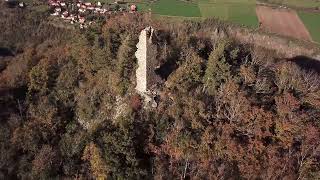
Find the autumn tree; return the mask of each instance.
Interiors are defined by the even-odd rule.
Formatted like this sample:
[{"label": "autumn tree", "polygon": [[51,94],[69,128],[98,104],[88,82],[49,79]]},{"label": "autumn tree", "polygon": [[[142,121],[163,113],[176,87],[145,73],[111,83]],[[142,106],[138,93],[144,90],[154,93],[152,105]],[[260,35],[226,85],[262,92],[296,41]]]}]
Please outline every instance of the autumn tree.
[{"label": "autumn tree", "polygon": [[67,63],[62,66],[59,71],[60,71],[58,76],[57,77],[55,87],[55,95],[57,100],[61,102],[66,106],[73,106],[74,104],[75,88],[73,87],[77,86],[78,80],[78,75],[77,66],[72,58]]},{"label": "autumn tree", "polygon": [[280,116],[286,116],[291,117],[294,112],[300,109],[300,103],[298,99],[294,97],[291,93],[285,92],[282,96],[278,97],[275,98],[276,105],[277,107],[277,111]]},{"label": "autumn tree", "polygon": [[205,73],[203,80],[205,91],[210,95],[215,95],[217,91],[217,89],[231,77],[230,66],[227,61],[225,54],[226,49],[230,44],[231,43],[225,40],[220,42],[219,42],[215,48],[211,53],[208,60]]},{"label": "autumn tree", "polygon": [[128,90],[132,86],[130,82],[132,81],[133,74],[136,62],[135,56],[134,54],[136,50],[135,46],[135,42],[132,36],[133,35],[128,35],[122,42],[121,46],[119,48],[117,56],[116,69],[117,83],[117,87],[119,94],[124,95]]},{"label": "autumn tree", "polygon": [[36,155],[33,161],[32,162],[32,171],[35,175],[36,176],[40,178],[44,178],[51,177],[55,176],[57,172],[57,168],[59,164],[59,156],[57,152],[49,145],[43,145],[42,147]]},{"label": "autumn tree", "polygon": [[168,81],[166,82],[168,87],[174,89],[172,90],[177,90],[180,92],[187,93],[192,89],[196,87],[200,84],[201,84],[201,79],[203,75],[203,59],[202,59],[197,55],[195,53],[191,52],[192,53],[188,54],[185,60],[175,72],[171,75],[169,77]]},{"label": "autumn tree", "polygon": [[[107,14],[108,21],[101,19],[94,25],[84,30],[59,26],[50,21],[42,10],[36,11],[38,2],[32,5],[33,9],[9,9],[0,4],[0,25],[1,29],[0,48],[10,49],[11,55],[0,58],[0,90],[0,179],[259,179],[319,179],[320,165],[319,161],[320,153],[319,144],[320,110],[319,77],[318,73],[306,70],[278,55],[275,51],[229,39],[228,29],[232,26],[218,20],[172,22],[154,19],[140,13],[126,14]],[[158,107],[143,106],[144,96],[136,94],[133,90],[135,82],[134,73],[136,64],[134,54],[139,33],[146,25],[155,27],[153,42],[158,51],[155,57],[161,65],[155,72],[160,74],[165,82],[158,83],[156,90],[153,94]]]},{"label": "autumn tree", "polygon": [[143,159],[137,155],[143,153],[138,151],[139,144],[137,144],[138,137],[135,136],[135,130],[133,124],[133,118],[129,113],[128,115],[122,116],[116,121],[120,123],[117,126],[109,124],[105,130],[100,132],[100,137],[103,149],[104,158],[108,167],[110,174],[111,178],[121,178],[138,179],[148,177],[148,173],[147,169],[143,168]]},{"label": "autumn tree", "polygon": [[100,148],[95,145],[94,143],[89,143],[84,150],[84,153],[82,159],[88,161],[90,165],[90,169],[92,173],[92,177],[99,179],[107,179],[108,175],[108,168],[102,157],[102,154]]},{"label": "autumn tree", "polygon": [[250,86],[251,86],[255,83],[256,79],[256,73],[254,67],[249,65],[250,66],[242,65],[241,64],[240,71],[240,75],[244,80],[244,82]]}]

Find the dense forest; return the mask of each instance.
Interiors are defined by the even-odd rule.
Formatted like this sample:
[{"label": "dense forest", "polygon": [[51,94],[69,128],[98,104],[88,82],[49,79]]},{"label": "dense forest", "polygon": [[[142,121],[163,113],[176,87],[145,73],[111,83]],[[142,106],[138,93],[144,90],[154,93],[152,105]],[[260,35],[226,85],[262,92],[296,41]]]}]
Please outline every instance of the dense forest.
[{"label": "dense forest", "polygon": [[[60,27],[50,23],[46,14],[25,9],[8,8],[1,4],[0,33],[0,179],[174,179],[320,179],[320,77],[316,72],[302,68],[273,51],[240,42],[231,38],[214,36],[217,27],[221,32],[225,27],[224,23],[214,20],[209,20],[202,22],[171,22],[151,20],[145,15],[133,14],[110,17],[107,21],[99,23],[85,30]],[[134,55],[140,31],[149,25],[154,26],[158,49],[157,59],[162,65],[160,74],[164,81],[159,86],[158,104],[157,108],[144,108],[142,98],[135,91],[137,60]]]}]

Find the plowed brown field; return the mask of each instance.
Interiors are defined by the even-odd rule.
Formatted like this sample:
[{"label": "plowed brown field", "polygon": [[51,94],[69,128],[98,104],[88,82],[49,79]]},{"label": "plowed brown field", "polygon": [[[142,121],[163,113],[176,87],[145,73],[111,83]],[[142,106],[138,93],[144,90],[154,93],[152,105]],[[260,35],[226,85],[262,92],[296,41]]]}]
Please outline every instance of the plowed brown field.
[{"label": "plowed brown field", "polygon": [[310,34],[299,17],[295,11],[286,9],[277,9],[270,7],[262,6],[258,6],[256,7],[256,11],[260,24],[261,22],[261,28],[262,28],[270,32],[276,33],[282,35],[296,38],[298,39],[309,40],[311,41],[312,39]]}]

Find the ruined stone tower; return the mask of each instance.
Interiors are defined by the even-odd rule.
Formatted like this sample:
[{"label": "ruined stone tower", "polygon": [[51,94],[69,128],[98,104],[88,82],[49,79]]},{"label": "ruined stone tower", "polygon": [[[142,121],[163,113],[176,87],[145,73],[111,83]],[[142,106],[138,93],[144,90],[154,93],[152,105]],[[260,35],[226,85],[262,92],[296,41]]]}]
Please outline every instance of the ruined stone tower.
[{"label": "ruined stone tower", "polygon": [[160,78],[155,72],[155,70],[158,65],[157,58],[156,60],[157,51],[157,47],[152,41],[154,30],[152,27],[148,27],[141,31],[141,32],[137,46],[136,57],[138,61],[138,67],[136,71],[137,83],[136,90],[141,93],[148,93],[148,91],[152,91],[152,90],[160,80]]},{"label": "ruined stone tower", "polygon": [[161,79],[155,72],[156,67],[159,65],[156,58],[157,54],[157,46],[153,43],[153,39],[154,29],[151,27],[147,27],[141,31],[141,33],[139,37],[139,41],[137,45],[137,50],[135,54],[138,61],[138,67],[136,71],[136,76],[137,80],[136,89],[138,93],[144,97],[145,97],[145,100],[149,102],[152,101],[152,96],[154,93],[155,88],[157,84]]}]

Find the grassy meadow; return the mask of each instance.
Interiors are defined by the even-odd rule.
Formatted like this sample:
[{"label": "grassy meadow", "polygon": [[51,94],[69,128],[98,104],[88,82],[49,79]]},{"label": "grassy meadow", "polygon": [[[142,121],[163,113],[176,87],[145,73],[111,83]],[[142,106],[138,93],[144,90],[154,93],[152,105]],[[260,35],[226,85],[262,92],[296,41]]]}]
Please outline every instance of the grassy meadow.
[{"label": "grassy meadow", "polygon": [[[320,0],[152,0],[154,1],[146,0],[127,0],[126,2],[137,4],[138,11],[145,12],[151,11],[154,18],[164,18],[172,20],[187,20],[185,19],[199,20],[209,18],[216,18],[241,25],[253,28],[257,28],[259,24],[255,9],[257,1],[279,4],[283,4],[298,7],[320,7]],[[315,42],[320,42],[320,13],[316,13],[298,12],[299,16],[306,26]],[[101,0],[105,2],[113,2],[116,0]]]},{"label": "grassy meadow", "polygon": [[311,8],[320,7],[320,1],[316,0],[261,0],[261,2],[266,2],[270,3],[279,4],[290,6],[296,7]]},{"label": "grassy meadow", "polygon": [[257,27],[258,25],[258,20],[255,11],[255,6],[250,4],[236,4],[232,3],[228,4],[223,4],[219,3],[211,6],[208,6],[208,4],[199,4],[200,11],[203,18],[209,18],[216,17],[220,19],[233,22],[239,24],[251,27]]},{"label": "grassy meadow", "polygon": [[200,17],[201,15],[200,10],[197,3],[190,2],[186,2],[179,0],[159,0],[157,1],[151,5],[152,12],[156,14],[162,15],[173,16],[196,17]]},{"label": "grassy meadow", "polygon": [[150,1],[143,0],[137,3],[139,11],[148,11],[150,8],[152,12],[156,17],[162,16],[167,17],[178,17],[176,18],[186,17],[198,19],[199,18],[205,19],[206,18],[217,18],[239,24],[251,27],[258,27],[258,21],[257,17],[255,13],[255,0],[195,0],[191,1],[175,0],[158,0],[154,2],[150,3]]},{"label": "grassy meadow", "polygon": [[314,13],[302,12],[298,12],[299,15],[301,20],[302,20],[306,27],[309,31],[313,39],[313,41],[318,42],[320,43],[320,14]]}]

